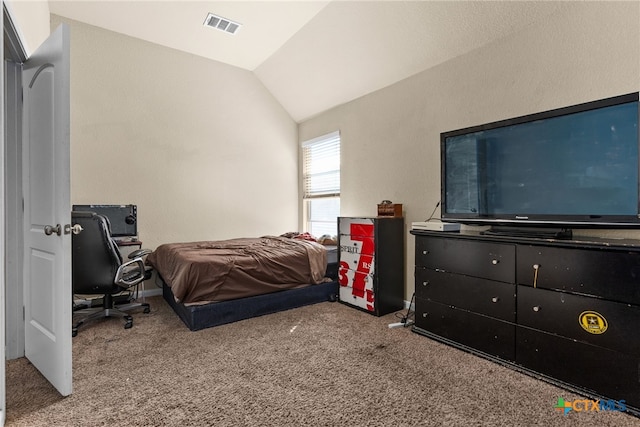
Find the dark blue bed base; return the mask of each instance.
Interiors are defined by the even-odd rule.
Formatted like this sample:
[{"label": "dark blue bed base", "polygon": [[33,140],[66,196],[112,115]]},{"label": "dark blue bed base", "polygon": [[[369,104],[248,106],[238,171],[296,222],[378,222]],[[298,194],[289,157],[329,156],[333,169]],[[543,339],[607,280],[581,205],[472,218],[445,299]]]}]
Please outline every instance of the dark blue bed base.
[{"label": "dark blue bed base", "polygon": [[338,281],[332,281],[302,288],[286,290],[267,294],[233,300],[193,306],[186,306],[176,301],[170,288],[163,281],[163,297],[170,305],[191,331],[195,331],[207,328],[250,318],[326,301],[336,301],[338,292]]},{"label": "dark blue bed base", "polygon": [[327,254],[328,262],[326,276],[334,281],[293,289],[285,290],[273,293],[238,299],[192,306],[186,306],[176,301],[170,287],[162,281],[164,298],[187,326],[190,330],[195,331],[211,327],[303,306],[328,301],[337,301],[339,292],[339,286],[337,281],[338,267],[336,247],[329,247]]}]

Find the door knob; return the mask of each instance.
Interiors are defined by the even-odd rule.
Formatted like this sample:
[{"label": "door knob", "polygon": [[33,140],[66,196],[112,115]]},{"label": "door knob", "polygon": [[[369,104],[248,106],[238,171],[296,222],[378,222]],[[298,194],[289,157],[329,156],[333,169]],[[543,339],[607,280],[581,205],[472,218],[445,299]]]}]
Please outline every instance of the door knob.
[{"label": "door knob", "polygon": [[67,234],[74,233],[72,234],[77,235],[84,230],[81,225],[79,224],[74,224],[72,227],[70,224],[66,224],[64,228],[64,233]]},{"label": "door knob", "polygon": [[60,224],[57,224],[55,227],[50,225],[46,225],[44,228],[44,233],[48,236],[49,236],[55,233],[55,234],[59,236],[62,234],[62,230]]}]

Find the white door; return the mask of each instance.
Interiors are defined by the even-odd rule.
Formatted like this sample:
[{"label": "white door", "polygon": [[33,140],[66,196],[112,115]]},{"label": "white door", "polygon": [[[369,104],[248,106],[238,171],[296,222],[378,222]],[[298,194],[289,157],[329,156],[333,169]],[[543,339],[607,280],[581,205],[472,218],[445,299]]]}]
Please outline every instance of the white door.
[{"label": "white door", "polygon": [[70,222],[70,157],[69,50],[69,28],[63,25],[52,34],[23,65],[23,153],[24,229],[25,355],[56,388],[63,397],[72,393],[72,345],[71,324],[72,320],[71,257],[71,236],[68,229]]}]

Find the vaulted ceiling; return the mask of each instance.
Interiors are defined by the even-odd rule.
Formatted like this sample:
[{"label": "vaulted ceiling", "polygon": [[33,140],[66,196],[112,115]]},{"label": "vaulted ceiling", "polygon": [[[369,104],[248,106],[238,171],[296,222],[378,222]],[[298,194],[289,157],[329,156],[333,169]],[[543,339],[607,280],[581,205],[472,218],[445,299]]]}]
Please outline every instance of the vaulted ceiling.
[{"label": "vaulted ceiling", "polygon": [[[79,0],[65,1],[49,0],[50,12],[61,16],[252,71],[296,121],[300,121],[389,85],[518,31],[552,14],[566,11],[576,2],[544,1],[334,1],[173,1]],[[209,12],[242,25],[234,35],[203,25]]]}]

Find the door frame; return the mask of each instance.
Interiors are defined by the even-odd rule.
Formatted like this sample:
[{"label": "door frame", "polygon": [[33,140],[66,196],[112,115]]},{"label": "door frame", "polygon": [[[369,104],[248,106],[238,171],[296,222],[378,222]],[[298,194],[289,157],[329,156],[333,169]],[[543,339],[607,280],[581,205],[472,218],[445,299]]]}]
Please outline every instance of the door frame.
[{"label": "door frame", "polygon": [[6,418],[6,358],[16,358],[24,356],[24,319],[22,311],[24,297],[23,274],[22,191],[22,123],[21,83],[21,74],[19,65],[26,59],[26,52],[3,1],[0,22],[0,32],[3,38],[3,44],[0,50],[3,61],[0,73],[1,79],[0,91],[3,101],[0,105],[0,133],[2,137],[0,148],[0,161],[3,166],[3,172],[0,176],[0,240],[4,242],[0,249],[0,259],[2,263],[4,274],[0,274],[0,343],[5,344],[0,346],[0,426],[4,426]]},{"label": "door frame", "polygon": [[[0,363],[0,426],[4,427],[6,416],[6,376],[5,349],[5,317],[6,313],[5,306],[5,291],[6,287],[5,280],[6,275],[0,275]],[[4,17],[7,13],[4,9],[4,1],[1,1],[2,5],[2,19],[0,22],[0,30],[3,35],[3,44],[0,48],[0,53],[3,59],[3,66],[0,70],[0,75],[2,83],[0,87],[0,94],[3,101],[0,105],[0,134],[2,134],[2,141],[0,153],[0,161],[3,166],[3,171],[6,171],[5,150],[5,96],[4,47],[5,32],[4,27]],[[5,173],[0,174],[0,240],[6,243],[0,246],[0,259],[2,259],[2,271],[6,271],[7,262],[5,255],[5,250],[7,245],[5,231],[6,227],[5,218],[5,202],[6,198],[5,189]]]},{"label": "door frame", "polygon": [[3,101],[0,105],[0,132],[2,136],[0,146],[0,161],[3,166],[3,173],[0,173],[0,240],[4,242],[0,247],[0,258],[4,273],[0,275],[0,426],[4,426],[6,418],[6,367],[5,360],[22,357],[25,353],[24,342],[24,318],[23,243],[22,174],[22,90],[21,64],[27,59],[26,50],[20,39],[18,32],[5,5],[4,0],[0,0],[2,6],[0,24],[0,32],[3,38],[3,44],[0,48],[3,60],[0,70],[0,91]]},{"label": "door frame", "polygon": [[4,118],[6,117],[3,147],[5,171],[4,176],[4,200],[5,248],[4,265],[5,277],[4,292],[6,299],[2,307],[5,315],[0,317],[6,321],[5,343],[7,360],[23,357],[25,353],[24,342],[24,317],[23,313],[24,299],[23,266],[23,244],[22,179],[22,109],[21,90],[22,86],[20,66],[27,58],[26,50],[20,40],[17,31],[3,3],[3,33],[5,50],[4,54],[3,69],[5,73],[4,85],[6,89]]}]

